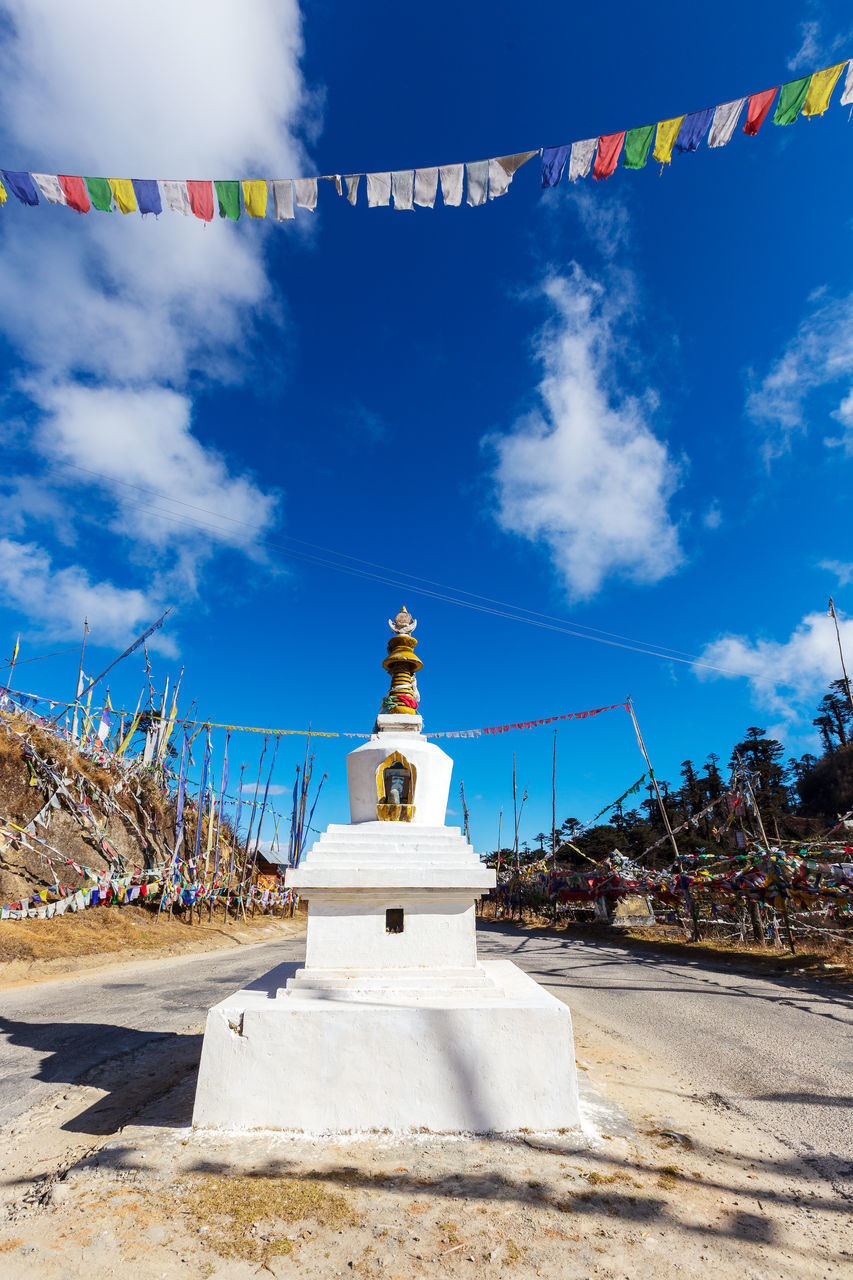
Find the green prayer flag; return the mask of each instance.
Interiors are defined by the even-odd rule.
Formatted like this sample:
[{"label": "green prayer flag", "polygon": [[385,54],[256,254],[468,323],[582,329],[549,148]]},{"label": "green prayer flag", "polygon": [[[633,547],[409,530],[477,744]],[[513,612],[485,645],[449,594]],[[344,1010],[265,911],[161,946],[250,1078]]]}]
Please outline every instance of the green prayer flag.
[{"label": "green prayer flag", "polygon": [[778,104],[773,119],[773,123],[779,125],[787,125],[793,123],[799,114],[805,101],[811,81],[811,75],[786,83],[781,86]]},{"label": "green prayer flag", "polygon": [[108,180],[100,177],[86,177],[85,182],[92,205],[100,211],[109,212],[112,207],[112,192]]},{"label": "green prayer flag", "polygon": [[632,129],[626,132],[624,153],[623,166],[630,169],[640,169],[645,167],[656,126],[653,124]]},{"label": "green prayer flag", "polygon": [[235,221],[239,219],[241,214],[239,181],[214,181],[218,202],[218,209],[220,217],[227,217]]}]

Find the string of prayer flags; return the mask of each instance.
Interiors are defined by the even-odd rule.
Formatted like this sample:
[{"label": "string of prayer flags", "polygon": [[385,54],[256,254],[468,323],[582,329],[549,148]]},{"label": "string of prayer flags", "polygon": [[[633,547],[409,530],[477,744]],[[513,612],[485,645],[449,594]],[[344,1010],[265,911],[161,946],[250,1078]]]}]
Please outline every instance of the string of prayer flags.
[{"label": "string of prayer flags", "polygon": [[293,220],[295,207],[314,212],[317,206],[319,182],[334,183],[336,193],[356,207],[362,175],[366,180],[366,207],[411,211],[416,207],[434,209],[440,185],[443,205],[453,207],[481,207],[507,193],[517,170],[538,153],[541,157],[541,187],[546,188],[560,184],[567,166],[571,183],[590,176],[599,181],[612,176],[620,162],[624,169],[645,169],[650,151],[661,166],[671,165],[673,152],[694,153],[705,140],[712,150],[729,144],[746,107],[744,134],[756,136],[778,95],[772,122],[778,125],[792,125],[801,114],[809,118],[824,115],[846,65],[846,74],[840,104],[853,107],[853,59],[759,92],[695,111],[601,136],[474,161],[421,168],[405,168],[361,174],[325,174],[320,177],[273,179],[179,180],[111,178],[0,170],[0,208],[5,204],[8,190],[22,203],[33,207],[41,203],[69,207],[80,213],[100,211],[159,215],[164,209],[210,223],[217,211],[220,217],[236,223],[244,212],[253,219]]}]

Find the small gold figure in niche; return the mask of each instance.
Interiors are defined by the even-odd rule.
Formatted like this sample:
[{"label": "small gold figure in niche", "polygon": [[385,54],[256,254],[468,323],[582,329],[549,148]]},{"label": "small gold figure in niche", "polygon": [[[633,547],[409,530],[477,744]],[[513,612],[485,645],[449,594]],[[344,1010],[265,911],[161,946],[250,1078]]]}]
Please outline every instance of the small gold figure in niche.
[{"label": "small gold figure in niche", "polygon": [[377,815],[380,820],[410,822],[415,815],[414,795],[416,787],[416,769],[398,752],[394,752],[378,767],[376,776],[377,788]]}]

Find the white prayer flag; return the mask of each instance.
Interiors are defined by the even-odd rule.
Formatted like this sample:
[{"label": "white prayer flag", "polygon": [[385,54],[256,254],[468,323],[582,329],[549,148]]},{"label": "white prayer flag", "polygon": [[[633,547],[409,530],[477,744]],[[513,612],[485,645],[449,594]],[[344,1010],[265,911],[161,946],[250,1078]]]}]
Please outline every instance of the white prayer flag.
[{"label": "white prayer flag", "polygon": [[487,159],[479,162],[470,162],[466,164],[467,180],[467,202],[469,206],[479,206],[485,204],[487,198],[489,169],[489,163]]},{"label": "white prayer flag", "polygon": [[275,217],[278,221],[294,219],[293,190],[291,179],[285,180],[274,180],[271,184],[273,192]]},{"label": "white prayer flag", "polygon": [[462,199],[463,177],[464,168],[462,164],[443,166],[439,168],[443,201],[445,206],[460,206]]},{"label": "white prayer flag", "polygon": [[414,170],[408,170],[391,172],[394,206],[395,210],[413,210],[413,190]]},{"label": "white prayer flag", "polygon": [[347,192],[347,200],[353,207],[356,203],[360,177],[360,173],[355,175],[350,175],[345,177]]},{"label": "white prayer flag", "polygon": [[54,175],[32,173],[32,177],[47,201],[52,204],[67,205],[66,197],[58,177]]},{"label": "white prayer flag", "polygon": [[390,202],[391,180],[390,172],[370,173],[366,175],[368,206],[373,207],[387,206]]},{"label": "white prayer flag", "polygon": [[746,101],[746,97],[717,106],[715,111],[708,139],[708,146],[712,148],[727,145],[731,139]]},{"label": "white prayer flag", "polygon": [[438,176],[438,167],[419,169],[415,172],[414,193],[414,203],[421,207],[433,208],[437,192]]},{"label": "white prayer flag", "polygon": [[174,212],[189,216],[191,212],[186,185],[185,181],[169,181],[161,181],[163,199],[168,209]]},{"label": "white prayer flag", "polygon": [[853,60],[848,62],[847,72],[844,85],[844,89],[840,101],[841,106],[853,104]]},{"label": "white prayer flag", "polygon": [[317,199],[317,178],[294,179],[293,184],[297,206],[313,211],[316,209]]},{"label": "white prayer flag", "polygon": [[494,199],[506,193],[516,171],[520,167],[535,155],[537,151],[530,151],[489,159],[489,199]]},{"label": "white prayer flag", "polygon": [[597,137],[573,143],[570,157],[569,170],[569,177],[571,181],[575,181],[579,178],[584,178],[589,175],[598,141]]}]

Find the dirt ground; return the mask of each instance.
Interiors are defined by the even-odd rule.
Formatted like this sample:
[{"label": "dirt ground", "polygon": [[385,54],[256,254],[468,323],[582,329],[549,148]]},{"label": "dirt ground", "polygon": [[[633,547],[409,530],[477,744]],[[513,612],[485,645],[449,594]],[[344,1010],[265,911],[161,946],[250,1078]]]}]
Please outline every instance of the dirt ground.
[{"label": "dirt ground", "polygon": [[683,1276],[818,1279],[852,1274],[853,1254],[850,1202],[836,1196],[778,1139],[757,1131],[744,1116],[716,1096],[702,1097],[623,1041],[576,1019],[576,1044],[583,1101],[584,1129],[558,1134],[455,1138],[392,1134],[320,1140],[261,1133],[245,1136],[193,1133],[190,1123],[196,1071],[173,1050],[167,1063],[156,1045],[133,1057],[122,1096],[111,1095],[93,1073],[83,1085],[65,1088],[0,1133],[5,1158],[0,1183],[0,1270],[6,1279],[72,1280],[132,1273],[137,1280],[213,1277],[231,1280],[267,1273],[279,1277],[471,1277],[508,1275],[666,1280]]},{"label": "dirt ground", "polygon": [[101,967],[106,963],[149,957],[201,952],[263,940],[267,936],[281,936],[281,931],[300,933],[305,931],[305,914],[283,921],[278,914],[274,919],[261,915],[225,924],[220,910],[210,924],[204,911],[201,924],[176,918],[170,920],[164,913],[158,920],[156,910],[129,906],[94,908],[62,918],[7,921],[0,928],[0,988],[29,982],[46,981]]}]

